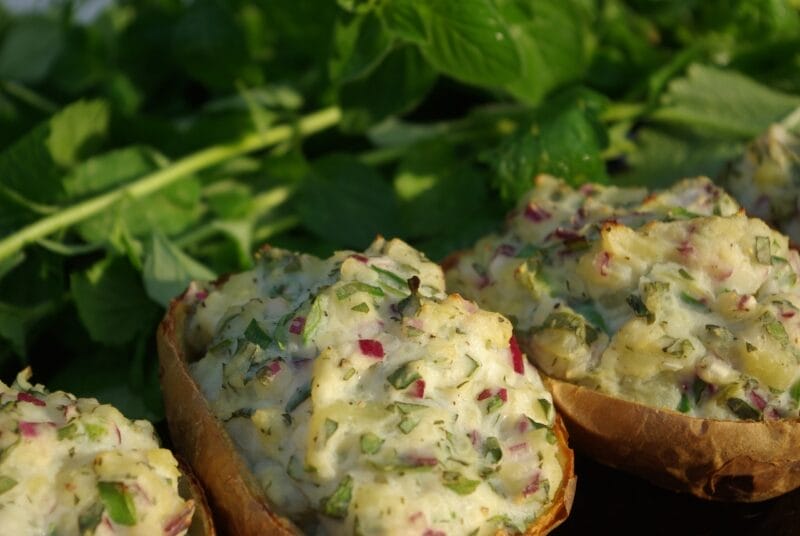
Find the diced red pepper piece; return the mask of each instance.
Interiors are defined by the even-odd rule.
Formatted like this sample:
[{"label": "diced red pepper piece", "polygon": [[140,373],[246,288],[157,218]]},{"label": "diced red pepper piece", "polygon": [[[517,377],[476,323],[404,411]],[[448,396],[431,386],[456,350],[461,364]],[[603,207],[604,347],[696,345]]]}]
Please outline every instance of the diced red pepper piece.
[{"label": "diced red pepper piece", "polygon": [[368,263],[368,257],[358,254],[354,254],[350,256],[360,262],[364,263],[364,264]]},{"label": "diced red pepper piece", "polygon": [[47,404],[42,400],[41,400],[27,392],[19,392],[17,396],[17,400],[33,404],[37,406],[43,407]]},{"label": "diced red pepper piece", "polygon": [[296,316],[292,321],[289,328],[289,332],[293,334],[301,334],[304,328],[306,322],[306,318],[302,316]]},{"label": "diced red pepper piece", "polygon": [[359,345],[360,351],[365,355],[371,357],[379,358],[379,359],[384,357],[384,351],[381,342],[376,340],[370,339],[359,339]]},{"label": "diced red pepper piece", "polygon": [[488,398],[492,395],[491,390],[487,388],[480,392],[477,397],[477,400],[480,401],[484,400]]},{"label": "diced red pepper piece", "polygon": [[194,505],[192,502],[188,502],[184,508],[165,524],[163,528],[164,532],[164,536],[175,536],[188,529],[191,524],[192,517],[194,513]]},{"label": "diced red pepper piece", "polygon": [[426,382],[422,379],[420,379],[415,381],[411,389],[411,393],[413,397],[420,398],[424,397]]},{"label": "diced red pepper piece", "polygon": [[511,353],[512,359],[513,368],[516,373],[520,374],[524,374],[524,362],[523,355],[517,342],[516,338],[512,335],[509,341],[509,345]]}]

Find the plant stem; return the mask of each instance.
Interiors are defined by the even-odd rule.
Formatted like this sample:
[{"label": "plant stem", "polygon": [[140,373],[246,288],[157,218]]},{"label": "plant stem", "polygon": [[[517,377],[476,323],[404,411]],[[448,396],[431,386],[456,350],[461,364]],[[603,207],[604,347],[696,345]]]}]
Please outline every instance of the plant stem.
[{"label": "plant stem", "polygon": [[250,134],[236,142],[209,147],[181,159],[159,170],[149,174],[137,180],[106,193],[84,201],[41,219],[0,240],[0,261],[23,249],[28,244],[98,214],[126,198],[139,199],[160,190],[190,174],[222,162],[236,156],[265,148],[290,139],[296,135],[308,135],[325,129],[340,121],[341,113],[337,107],[331,107],[305,116],[299,120],[295,126],[279,125],[261,133]]}]

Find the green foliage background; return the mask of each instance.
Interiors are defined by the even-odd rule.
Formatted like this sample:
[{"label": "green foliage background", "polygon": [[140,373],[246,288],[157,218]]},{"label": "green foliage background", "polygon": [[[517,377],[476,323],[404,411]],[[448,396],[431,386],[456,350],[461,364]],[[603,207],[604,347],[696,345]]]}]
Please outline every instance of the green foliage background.
[{"label": "green foliage background", "polygon": [[167,304],[191,280],[250,267],[252,253],[263,242],[325,255],[338,248],[364,248],[376,234],[403,237],[437,260],[499,226],[506,211],[542,171],[555,174],[577,184],[588,181],[661,186],[687,175],[716,173],[770,123],[788,118],[800,105],[800,8],[796,0],[691,1],[617,0],[193,0],[116,1],[88,22],[81,17],[83,2],[58,1],[45,11],[14,13],[0,8],[0,372],[7,383],[21,366],[32,364],[37,381],[116,404],[131,417],[162,418],[153,332]]}]

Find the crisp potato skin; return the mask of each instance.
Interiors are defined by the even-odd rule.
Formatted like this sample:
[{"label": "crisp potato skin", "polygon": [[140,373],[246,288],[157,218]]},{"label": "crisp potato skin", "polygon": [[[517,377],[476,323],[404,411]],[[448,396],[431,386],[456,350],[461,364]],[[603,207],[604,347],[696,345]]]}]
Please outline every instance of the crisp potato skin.
[{"label": "crisp potato skin", "polygon": [[[189,463],[205,488],[220,531],[225,534],[241,536],[280,535],[296,535],[302,533],[290,520],[275,513],[268,500],[251,474],[222,425],[213,415],[206,401],[188,369],[188,361],[202,353],[202,349],[192,349],[190,342],[185,340],[185,325],[189,307],[182,296],[173,300],[159,327],[157,335],[161,382],[168,424],[175,448]],[[577,480],[574,471],[574,453],[568,446],[566,427],[557,415],[554,428],[564,469],[564,478],[552,504],[524,533],[529,536],[545,535],[567,518],[572,505]]]},{"label": "crisp potato skin", "polygon": [[704,499],[750,502],[764,501],[800,487],[800,419],[760,421],[726,421],[689,417],[673,411],[654,408],[605,395],[587,388],[543,376],[545,383],[552,392],[555,404],[566,424],[573,444],[576,448],[603,463],[644,477],[662,487],[687,492]]}]

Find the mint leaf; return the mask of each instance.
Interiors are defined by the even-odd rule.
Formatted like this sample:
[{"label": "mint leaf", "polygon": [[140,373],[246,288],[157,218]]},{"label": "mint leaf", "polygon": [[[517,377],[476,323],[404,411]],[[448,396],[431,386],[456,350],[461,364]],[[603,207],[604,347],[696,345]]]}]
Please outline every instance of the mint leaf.
[{"label": "mint leaf", "polygon": [[664,106],[654,112],[650,117],[657,122],[685,127],[698,132],[716,135],[726,139],[743,140],[756,137],[772,123],[778,122],[800,105],[800,96],[787,94],[767,87],[746,76],[732,71],[696,64],[689,67],[686,77],[672,82],[664,98]]},{"label": "mint leaf", "polygon": [[145,252],[145,258],[143,270],[144,285],[148,296],[166,308],[171,300],[183,292],[192,280],[206,281],[213,280],[216,276],[214,272],[185,253],[162,234],[157,232],[152,235]]},{"label": "mint leaf", "polygon": [[390,236],[395,235],[396,208],[395,201],[391,188],[375,170],[346,155],[329,155],[315,162],[313,173],[307,180],[298,197],[298,209],[304,225],[316,235],[341,247],[364,248],[379,234]]},{"label": "mint leaf", "polygon": [[326,498],[322,498],[321,505],[322,514],[339,519],[343,519],[346,517],[352,495],[353,482],[351,476],[346,476],[339,484],[333,494]]},{"label": "mint leaf", "polygon": [[260,74],[250,67],[248,50],[243,31],[227,3],[210,0],[197,0],[189,5],[182,14],[174,28],[172,39],[172,52],[180,66],[188,76],[211,88],[226,89],[233,87],[234,81],[243,80],[254,82],[260,81]]},{"label": "mint leaf", "polygon": [[150,323],[157,314],[157,307],[147,299],[139,275],[127,260],[121,257],[109,257],[98,262],[87,270],[70,274],[71,289],[79,315],[93,340],[111,345],[124,343],[131,340],[137,335],[150,328]]},{"label": "mint leaf", "polygon": [[340,91],[340,101],[344,115],[342,125],[344,129],[351,131],[361,131],[393,114],[401,114],[411,109],[418,104],[432,88],[437,78],[437,73],[426,62],[415,47],[404,46],[394,50],[375,68],[365,76],[344,85]]},{"label": "mint leaf", "polygon": [[470,84],[493,87],[502,86],[519,76],[521,62],[519,54],[509,29],[503,22],[500,13],[491,0],[439,0],[432,2],[418,0],[413,4],[426,25],[426,41],[420,44],[420,49],[427,60],[435,67],[446,74]]},{"label": "mint leaf", "polygon": [[17,81],[25,83],[38,83],[47,75],[56,59],[64,47],[64,33],[60,22],[39,16],[20,19],[8,29],[0,47],[0,79]]},{"label": "mint leaf", "polygon": [[49,124],[50,130],[46,143],[54,162],[63,167],[69,167],[74,165],[88,154],[107,134],[109,123],[109,105],[103,100],[81,100],[65,108],[51,119]]},{"label": "mint leaf", "polygon": [[355,15],[343,14],[334,26],[333,47],[332,54],[329,64],[329,71],[331,79],[339,84],[364,77],[372,71],[390,51],[391,41],[388,35],[384,31],[380,21],[375,14],[370,12],[362,15]]},{"label": "mint leaf", "polygon": [[557,97],[541,106],[532,121],[525,123],[514,136],[503,142],[497,150],[489,154],[489,159],[496,172],[494,183],[505,200],[514,202],[533,186],[533,178],[539,173],[548,173],[565,180],[574,185],[590,182],[605,182],[607,178],[604,161],[601,152],[606,143],[605,133],[598,119],[598,111],[604,104],[604,98],[590,91],[577,91]]},{"label": "mint leaf", "polygon": [[537,103],[553,88],[578,79],[587,68],[590,56],[590,31],[588,17],[578,2],[571,0],[538,0],[532,3],[528,0],[497,0],[496,4],[510,35],[514,41],[520,58],[520,67],[517,75],[503,85],[511,94],[525,102]]},{"label": "mint leaf", "polygon": [[105,191],[115,186],[129,182],[152,171],[154,167],[151,156],[145,147],[127,147],[108,152],[91,158],[74,167],[61,181],[68,198],[75,199]]}]

